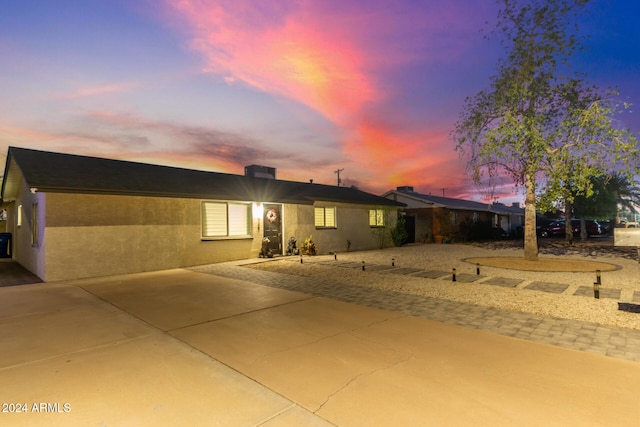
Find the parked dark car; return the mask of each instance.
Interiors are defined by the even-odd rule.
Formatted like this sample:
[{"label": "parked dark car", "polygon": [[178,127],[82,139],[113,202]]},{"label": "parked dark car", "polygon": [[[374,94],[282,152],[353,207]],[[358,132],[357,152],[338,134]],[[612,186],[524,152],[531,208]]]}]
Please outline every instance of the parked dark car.
[{"label": "parked dark car", "polygon": [[[565,220],[556,220],[541,229],[540,235],[543,237],[558,236],[565,236]],[[602,234],[602,228],[596,221],[590,220],[585,220],[587,235],[598,235]],[[572,219],[571,222],[572,231],[574,235],[580,234],[581,229],[580,227],[580,219]]]}]

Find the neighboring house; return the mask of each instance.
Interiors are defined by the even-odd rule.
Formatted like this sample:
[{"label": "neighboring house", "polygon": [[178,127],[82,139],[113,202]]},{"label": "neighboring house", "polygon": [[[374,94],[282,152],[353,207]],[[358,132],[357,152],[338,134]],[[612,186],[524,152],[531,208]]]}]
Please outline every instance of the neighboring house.
[{"label": "neighboring house", "polygon": [[264,237],[269,239],[268,247],[277,255],[286,252],[289,237],[295,237],[299,248],[310,235],[320,253],[379,248],[388,234],[382,231],[394,226],[400,203],[351,188],[279,180],[275,179],[275,169],[256,166],[247,167],[243,176],[9,147],[0,201],[0,208],[7,210],[7,231],[12,233],[12,258],[45,281],[52,281],[176,268],[257,257],[261,251]]},{"label": "neighboring house", "polygon": [[494,202],[489,209],[493,215],[495,226],[501,229],[505,233],[511,236],[522,237],[524,234],[524,208],[521,208],[519,203],[515,202],[510,206],[498,202]]},{"label": "neighboring house", "polygon": [[421,242],[438,241],[443,238],[450,239],[460,235],[461,224],[469,224],[484,223],[497,230],[502,234],[517,235],[521,233],[524,220],[524,210],[517,205],[507,206],[499,203],[489,204],[466,200],[428,195],[415,192],[412,186],[402,186],[387,192],[382,196],[406,205],[404,210],[407,228],[409,235],[409,242]]}]

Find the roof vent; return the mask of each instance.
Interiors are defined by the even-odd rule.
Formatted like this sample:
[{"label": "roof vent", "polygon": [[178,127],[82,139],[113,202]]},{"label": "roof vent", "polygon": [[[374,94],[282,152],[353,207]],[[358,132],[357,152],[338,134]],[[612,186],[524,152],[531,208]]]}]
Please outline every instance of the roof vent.
[{"label": "roof vent", "polygon": [[402,192],[414,192],[414,187],[412,186],[398,186],[397,189],[397,191]]},{"label": "roof vent", "polygon": [[248,166],[245,166],[245,176],[249,177],[258,178],[276,179],[276,168],[258,165],[252,165]]}]

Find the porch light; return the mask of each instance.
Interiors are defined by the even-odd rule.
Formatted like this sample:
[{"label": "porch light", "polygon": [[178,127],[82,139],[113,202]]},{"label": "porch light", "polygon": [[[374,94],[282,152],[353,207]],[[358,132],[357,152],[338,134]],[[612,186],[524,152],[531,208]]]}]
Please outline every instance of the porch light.
[{"label": "porch light", "polygon": [[253,216],[254,220],[257,220],[257,229],[259,233],[261,230],[261,220],[263,216],[264,208],[263,204],[259,202],[253,202],[252,208]]},{"label": "porch light", "polygon": [[253,218],[258,219],[262,218],[264,210],[263,204],[259,202],[254,202],[252,206]]}]

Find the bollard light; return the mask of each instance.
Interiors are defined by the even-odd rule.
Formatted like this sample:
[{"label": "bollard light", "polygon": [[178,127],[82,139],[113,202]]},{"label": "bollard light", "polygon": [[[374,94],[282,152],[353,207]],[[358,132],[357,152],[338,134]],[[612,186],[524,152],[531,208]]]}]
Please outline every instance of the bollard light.
[{"label": "bollard light", "polygon": [[334,260],[337,260],[337,253],[338,252],[334,253]]},{"label": "bollard light", "polygon": [[480,275],[480,265],[478,262],[476,265],[476,274],[479,275]]},{"label": "bollard light", "polygon": [[456,279],[456,268],[453,268],[452,271],[452,281],[454,282],[458,281]]},{"label": "bollard light", "polygon": [[595,300],[600,298],[601,273],[601,270],[596,270],[596,282],[593,283],[594,295]]},{"label": "bollard light", "polygon": [[391,262],[392,267],[395,266],[395,258],[392,258],[392,264]]},{"label": "bollard light", "polygon": [[362,271],[365,271],[365,261],[362,261]]},{"label": "bollard light", "polygon": [[300,257],[300,263],[303,264],[303,258],[301,254]]}]

